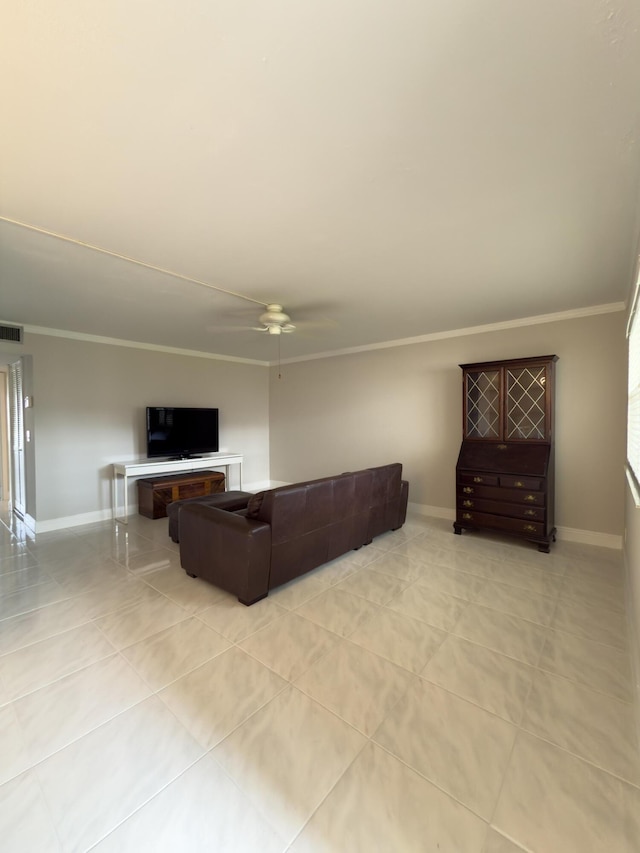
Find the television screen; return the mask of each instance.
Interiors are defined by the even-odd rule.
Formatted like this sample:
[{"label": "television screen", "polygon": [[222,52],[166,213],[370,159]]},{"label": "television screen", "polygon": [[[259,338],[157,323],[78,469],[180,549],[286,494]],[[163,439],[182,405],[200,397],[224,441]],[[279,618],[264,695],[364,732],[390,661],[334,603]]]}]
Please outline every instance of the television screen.
[{"label": "television screen", "polygon": [[169,457],[186,458],[202,453],[217,452],[219,448],[218,423],[218,408],[147,407],[146,412],[147,440],[147,457]]}]

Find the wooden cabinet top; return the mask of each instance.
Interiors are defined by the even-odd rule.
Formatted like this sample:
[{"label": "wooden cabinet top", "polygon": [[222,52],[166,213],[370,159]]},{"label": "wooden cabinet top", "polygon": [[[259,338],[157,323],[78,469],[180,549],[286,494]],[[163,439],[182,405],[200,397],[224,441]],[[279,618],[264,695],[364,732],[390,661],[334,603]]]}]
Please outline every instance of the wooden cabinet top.
[{"label": "wooden cabinet top", "polygon": [[503,368],[515,366],[555,363],[559,357],[555,354],[542,356],[527,357],[504,360],[487,361],[463,364],[459,365],[465,371],[474,369],[485,370]]},{"label": "wooden cabinet top", "polygon": [[553,430],[553,402],[554,366],[558,358],[555,354],[498,361],[487,361],[460,365],[463,371],[463,435],[465,440],[529,443],[551,442]]}]

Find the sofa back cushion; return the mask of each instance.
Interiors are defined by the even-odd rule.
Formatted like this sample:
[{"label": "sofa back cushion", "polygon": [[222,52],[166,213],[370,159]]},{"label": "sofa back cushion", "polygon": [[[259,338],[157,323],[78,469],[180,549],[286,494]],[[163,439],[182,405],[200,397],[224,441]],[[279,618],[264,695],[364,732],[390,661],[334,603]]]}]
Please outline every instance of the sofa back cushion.
[{"label": "sofa back cushion", "polygon": [[252,495],[247,504],[246,509],[246,516],[253,519],[258,518],[265,494],[265,492],[263,491]]},{"label": "sofa back cushion", "polygon": [[369,525],[369,506],[371,498],[372,474],[365,470],[281,487],[264,492],[261,501],[256,500],[247,510],[256,512],[255,518],[271,525],[272,542],[271,587],[281,584],[354,548],[361,547],[367,540]]},{"label": "sofa back cushion", "polygon": [[249,501],[246,513],[248,517],[267,523],[271,528],[271,561],[270,588],[277,586],[370,541],[376,536],[399,525],[402,466],[399,462],[388,465],[280,487],[255,494]]}]

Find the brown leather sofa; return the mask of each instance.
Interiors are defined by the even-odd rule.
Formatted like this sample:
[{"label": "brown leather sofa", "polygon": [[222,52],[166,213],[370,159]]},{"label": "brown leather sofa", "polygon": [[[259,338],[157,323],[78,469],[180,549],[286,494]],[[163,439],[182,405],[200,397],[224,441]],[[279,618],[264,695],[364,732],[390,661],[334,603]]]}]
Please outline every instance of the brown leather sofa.
[{"label": "brown leather sofa", "polygon": [[401,527],[406,517],[409,484],[402,479],[402,467],[399,462],[387,465],[272,489],[252,495],[245,509],[230,511],[198,502],[185,504],[180,511],[180,563],[189,576],[202,578],[236,595],[243,604],[250,605],[267,596],[269,591],[349,551],[369,543],[381,533]]}]

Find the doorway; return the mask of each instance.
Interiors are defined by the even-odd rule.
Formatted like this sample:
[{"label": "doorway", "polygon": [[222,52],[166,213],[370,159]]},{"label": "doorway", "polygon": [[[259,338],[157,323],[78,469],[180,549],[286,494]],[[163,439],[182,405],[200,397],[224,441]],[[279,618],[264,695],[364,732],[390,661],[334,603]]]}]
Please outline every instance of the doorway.
[{"label": "doorway", "polygon": [[32,391],[25,390],[32,387],[32,356],[28,355],[17,356],[15,352],[0,352],[0,496],[3,508],[13,516],[32,524],[31,519],[35,509],[33,490],[35,486],[34,470],[29,473],[33,466],[33,417],[25,426],[25,394],[29,394],[32,401]]},{"label": "doorway", "polygon": [[9,428],[11,471],[10,482],[12,507],[15,514],[24,520],[26,503],[24,443],[24,416],[23,365],[20,359],[8,365]]},{"label": "doorway", "polygon": [[9,444],[8,391],[8,368],[0,362],[0,503],[6,508],[9,506],[11,497],[10,482]]}]

